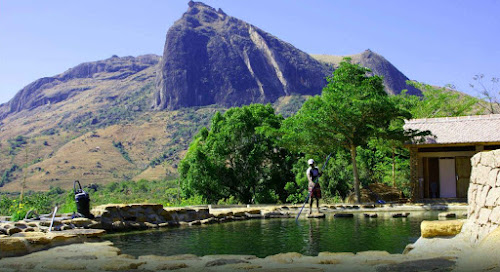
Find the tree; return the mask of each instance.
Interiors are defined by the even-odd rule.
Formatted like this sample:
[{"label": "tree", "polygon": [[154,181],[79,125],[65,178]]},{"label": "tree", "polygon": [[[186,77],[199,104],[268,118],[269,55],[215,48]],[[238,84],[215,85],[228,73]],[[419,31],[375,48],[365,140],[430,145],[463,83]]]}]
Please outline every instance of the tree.
[{"label": "tree", "polygon": [[288,151],[278,145],[279,133],[283,117],[275,114],[271,105],[253,105],[230,109],[224,114],[216,113],[212,119],[210,129],[204,128],[196,135],[185,157],[180,163],[179,171],[183,193],[188,196],[195,195],[200,195],[207,201],[212,203],[232,197],[241,203],[285,201],[287,196],[284,188],[286,181],[293,178],[291,171],[294,160]]},{"label": "tree", "polygon": [[328,154],[340,146],[349,151],[350,155],[354,180],[354,188],[358,204],[360,200],[360,182],[356,159],[357,155],[356,150],[358,146],[365,146],[370,138],[383,134],[390,134],[390,123],[398,119],[403,120],[411,117],[408,112],[397,106],[384,90],[382,78],[378,76],[369,76],[369,69],[351,63],[347,57],[334,72],[332,76],[327,78],[328,84],[323,90],[321,96],[317,96],[307,100],[297,114],[285,120],[284,125],[285,134],[283,141],[296,150],[300,149],[311,154],[320,151]]},{"label": "tree", "polygon": [[496,77],[492,77],[490,86],[488,86],[483,82],[484,74],[474,75],[473,79],[477,84],[470,84],[470,87],[477,92],[482,100],[480,100],[480,105],[485,109],[486,109],[489,114],[496,114],[500,113],[500,96],[499,81],[500,79]]},{"label": "tree", "polygon": [[407,83],[422,91],[423,96],[421,97],[406,94],[406,92],[403,92],[399,95],[393,97],[394,101],[406,108],[411,114],[413,118],[429,118],[444,117],[459,116],[482,113],[479,106],[481,101],[476,98],[459,92],[449,88],[439,88],[423,83],[412,81],[407,81]]}]

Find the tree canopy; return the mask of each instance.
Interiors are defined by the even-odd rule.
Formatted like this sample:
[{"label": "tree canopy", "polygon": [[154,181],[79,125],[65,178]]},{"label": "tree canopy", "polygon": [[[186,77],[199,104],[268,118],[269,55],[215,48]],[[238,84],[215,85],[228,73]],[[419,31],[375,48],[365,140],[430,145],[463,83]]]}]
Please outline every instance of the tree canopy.
[{"label": "tree canopy", "polygon": [[210,129],[204,128],[199,132],[190,146],[185,158],[181,161],[179,170],[182,190],[187,196],[194,195],[201,195],[207,202],[214,203],[222,199],[233,198],[240,203],[266,203],[286,200],[285,182],[293,178],[291,170],[294,160],[288,151],[278,146],[279,132],[283,117],[275,114],[274,109],[269,105],[254,104],[237,108],[233,108],[222,114],[217,112],[212,119]]},{"label": "tree canopy", "polygon": [[[402,124],[404,119],[410,118],[410,114],[405,110],[399,107],[385,92],[381,76],[369,76],[370,70],[366,68],[351,63],[349,59],[345,59],[331,77],[327,78],[328,84],[323,90],[321,96],[317,96],[307,100],[297,114],[285,120],[283,127],[284,133],[283,140],[286,145],[293,150],[304,150],[310,154],[321,152],[327,154],[336,151],[338,147],[342,147],[349,151],[352,165],[354,181],[354,187],[358,203],[360,199],[360,183],[356,159],[358,146],[365,146],[372,137],[384,136],[396,139],[402,139]],[[399,121],[399,125],[393,125]]]}]

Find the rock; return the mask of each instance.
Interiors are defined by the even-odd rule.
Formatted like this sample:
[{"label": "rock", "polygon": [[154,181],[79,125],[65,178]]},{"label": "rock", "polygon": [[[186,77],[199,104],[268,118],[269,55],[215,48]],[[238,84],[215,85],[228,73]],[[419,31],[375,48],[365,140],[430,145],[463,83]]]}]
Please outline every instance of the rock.
[{"label": "rock", "polygon": [[490,151],[488,152],[483,152],[481,155],[481,164],[485,166],[490,168],[494,168],[496,164],[494,154],[494,153]]},{"label": "rock", "polygon": [[205,264],[205,267],[222,266],[222,265],[233,264],[245,263],[249,263],[249,262],[244,260],[238,259],[219,259],[211,261],[210,261]]},{"label": "rock", "polygon": [[379,258],[390,256],[390,255],[391,254],[386,251],[377,251],[371,250],[373,251],[363,251],[356,253],[357,258],[358,257],[362,257],[364,259],[381,259]]},{"label": "rock", "polygon": [[428,221],[424,220],[421,224],[421,236],[425,238],[440,236],[453,236],[458,234],[461,230],[465,220],[457,220],[435,221]]},{"label": "rock", "polygon": [[159,228],[159,225],[157,224],[152,223],[148,222],[144,222],[144,225],[148,228]]},{"label": "rock", "polygon": [[86,270],[87,266],[82,262],[75,262],[70,261],[68,262],[51,262],[43,265],[42,267],[51,271],[56,270],[68,271],[81,270]]},{"label": "rock", "polygon": [[285,213],[277,211],[273,211],[269,212],[265,212],[263,215],[264,218],[289,218],[290,216],[290,214],[289,213]]},{"label": "rock", "polygon": [[261,219],[263,216],[259,213],[260,214],[255,214],[247,213],[245,214],[248,219]]},{"label": "rock", "polygon": [[305,53],[258,28],[236,18],[222,14],[211,7],[199,2],[194,3],[181,18],[168,30],[163,54],[158,72],[157,88],[154,104],[158,110],[217,104],[227,106],[237,106],[245,104],[273,102],[283,95],[295,94],[319,94],[326,83],[324,77],[330,73],[329,68]]},{"label": "rock", "polygon": [[216,218],[224,218],[228,216],[232,216],[233,214],[233,212],[231,211],[211,211],[211,215]]},{"label": "rock", "polygon": [[406,272],[429,271],[450,271],[454,266],[455,262],[451,260],[444,258],[433,258],[431,259],[427,259],[407,261],[399,263],[393,264],[381,265],[376,267],[376,272]]},{"label": "rock", "polygon": [[407,245],[406,245],[405,249],[404,249],[402,254],[407,254],[415,248],[414,245],[415,244],[409,244]]},{"label": "rock", "polygon": [[138,259],[141,260],[148,262],[153,261],[157,262],[164,261],[171,261],[186,260],[184,261],[191,260],[200,260],[200,257],[197,256],[193,254],[181,254],[179,255],[164,256],[152,255],[147,255],[139,256]]},{"label": "rock", "polygon": [[76,236],[82,238],[97,238],[103,236],[106,232],[105,230],[101,229],[70,229],[72,230],[61,231],[60,234],[63,235],[67,235]]},{"label": "rock", "polygon": [[237,211],[233,210],[233,216],[238,217],[245,217],[246,211],[242,210]]},{"label": "rock", "polygon": [[22,230],[27,228],[28,227],[27,224],[20,222],[16,222],[15,224],[14,222],[14,227],[21,229],[22,229]]},{"label": "rock", "polygon": [[189,222],[189,226],[200,225],[201,225],[201,224],[200,220],[194,220],[196,221]]},{"label": "rock", "polygon": [[317,257],[339,258],[339,259],[353,257],[356,255],[354,253],[350,252],[320,252]]},{"label": "rock", "polygon": [[24,238],[20,237],[8,237],[0,239],[0,257],[6,257],[15,256],[25,254],[30,251],[29,250],[28,244]]},{"label": "rock", "polygon": [[145,264],[145,262],[136,261],[124,259],[116,260],[118,259],[113,259],[109,261],[108,261],[100,267],[101,270],[112,271],[120,271],[136,269],[143,264]]},{"label": "rock", "polygon": [[116,230],[124,230],[126,227],[124,223],[125,222],[119,221],[114,221],[111,226],[111,229]]},{"label": "rock", "polygon": [[378,214],[376,213],[364,213],[364,217],[367,218],[377,218],[378,216]]},{"label": "rock", "polygon": [[97,223],[92,223],[88,225],[88,228],[93,229],[102,229],[103,227],[101,223],[99,222],[95,222]]},{"label": "rock", "polygon": [[73,229],[73,227],[69,225],[65,225],[61,227],[61,230],[68,230]]},{"label": "rock", "polygon": [[183,263],[164,263],[156,266],[156,270],[176,270],[186,268],[190,267],[187,264]]},{"label": "rock", "polygon": [[16,233],[22,232],[22,229],[16,227],[12,227],[12,228],[7,229],[7,233],[8,235],[12,235]]},{"label": "rock", "polygon": [[311,213],[313,214],[309,214],[308,213],[307,218],[325,218],[326,216],[326,214],[322,213]]},{"label": "rock", "polygon": [[89,225],[97,223],[97,222],[87,218],[76,218],[68,220],[63,220],[62,223],[67,224],[72,224],[76,227],[84,228],[88,228],[89,226]]},{"label": "rock", "polygon": [[439,213],[438,216],[438,218],[455,218],[457,217],[456,213],[444,212],[443,213]]},{"label": "rock", "polygon": [[477,222],[477,223],[485,225],[489,220],[489,218],[492,212],[493,211],[487,208],[481,208],[479,212],[479,216]]},{"label": "rock", "polygon": [[201,225],[202,224],[213,224],[218,222],[217,219],[213,218],[215,217],[211,217],[206,219],[200,220]]},{"label": "rock", "polygon": [[404,213],[395,213],[391,215],[394,218],[404,218],[408,217],[410,213],[406,212]]},{"label": "rock", "polygon": [[335,213],[334,216],[334,218],[353,218],[354,216],[354,214],[350,213]]},{"label": "rock", "polygon": [[287,253],[281,253],[274,255],[268,256],[264,259],[266,260],[279,263],[292,263],[295,261],[294,260],[302,258],[303,255],[299,253],[295,252],[291,252]]},{"label": "rock", "polygon": [[25,229],[24,228],[23,232],[37,232],[40,230],[37,228],[29,227]]}]

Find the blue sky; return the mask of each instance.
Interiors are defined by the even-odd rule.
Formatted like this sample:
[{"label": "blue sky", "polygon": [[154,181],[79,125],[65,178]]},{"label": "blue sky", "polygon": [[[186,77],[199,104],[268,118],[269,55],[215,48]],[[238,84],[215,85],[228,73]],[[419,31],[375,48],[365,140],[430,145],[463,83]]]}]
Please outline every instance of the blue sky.
[{"label": "blue sky", "polygon": [[[307,53],[339,55],[354,54],[369,49],[382,55],[411,79],[437,85],[453,84],[460,90],[473,94],[469,86],[474,75],[482,73],[488,78],[500,76],[500,0],[469,1],[455,0],[384,1],[282,0],[206,0],[205,3],[217,8],[222,8],[227,14],[244,20],[292,44]],[[143,0],[139,1],[119,0],[96,1],[28,0],[2,0],[0,4],[0,103],[8,102],[22,87],[39,78],[56,75],[83,62],[100,60],[113,56],[134,56],[151,53],[162,55],[167,30],[187,9],[187,1],[171,0]]]}]

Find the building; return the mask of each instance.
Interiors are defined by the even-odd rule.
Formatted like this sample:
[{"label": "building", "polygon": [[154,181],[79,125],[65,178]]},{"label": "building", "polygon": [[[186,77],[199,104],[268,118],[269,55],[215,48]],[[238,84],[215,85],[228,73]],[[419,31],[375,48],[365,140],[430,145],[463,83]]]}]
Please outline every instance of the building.
[{"label": "building", "polygon": [[416,139],[411,143],[405,144],[410,151],[411,182],[414,200],[432,198],[467,198],[471,167],[470,158],[477,153],[484,150],[500,149],[500,114],[487,115],[420,119],[408,120],[403,128],[422,131],[429,130],[433,135],[420,139]]}]

